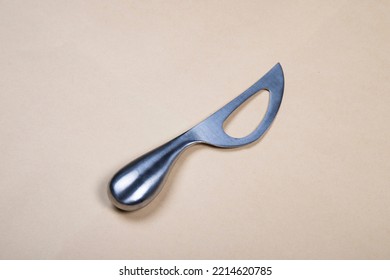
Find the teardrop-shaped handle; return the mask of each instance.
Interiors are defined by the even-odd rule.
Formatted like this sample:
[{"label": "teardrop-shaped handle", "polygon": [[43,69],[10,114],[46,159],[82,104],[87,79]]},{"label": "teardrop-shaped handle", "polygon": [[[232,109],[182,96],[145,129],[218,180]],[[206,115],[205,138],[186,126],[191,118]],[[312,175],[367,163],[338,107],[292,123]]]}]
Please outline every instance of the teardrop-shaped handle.
[{"label": "teardrop-shaped handle", "polygon": [[152,201],[155,196],[161,191],[165,180],[173,164],[182,151],[197,141],[191,140],[188,133],[184,133],[176,138],[136,159],[124,167],[115,174],[110,183],[108,192],[110,199],[115,206],[123,210],[132,211],[142,208]]}]

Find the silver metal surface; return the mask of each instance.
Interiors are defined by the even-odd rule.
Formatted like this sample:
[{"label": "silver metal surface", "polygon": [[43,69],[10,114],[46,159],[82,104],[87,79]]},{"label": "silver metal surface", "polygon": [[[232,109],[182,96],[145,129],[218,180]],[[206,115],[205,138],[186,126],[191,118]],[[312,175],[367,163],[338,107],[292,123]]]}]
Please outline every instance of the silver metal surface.
[{"label": "silver metal surface", "polygon": [[[115,206],[123,210],[130,211],[139,209],[150,203],[157,195],[160,191],[169,172],[176,159],[184,150],[192,145],[200,143],[222,148],[234,148],[249,144],[259,139],[268,130],[276,115],[280,106],[282,100],[284,88],[284,78],[282,68],[278,62],[273,68],[251,87],[203,121],[184,133],[163,145],[134,160],[116,173],[109,184],[108,193],[110,199]],[[223,125],[227,118],[241,105],[249,98],[258,92],[264,89],[269,91],[269,103],[265,116],[261,122],[253,132],[246,136],[241,138],[234,138],[225,133]]]}]

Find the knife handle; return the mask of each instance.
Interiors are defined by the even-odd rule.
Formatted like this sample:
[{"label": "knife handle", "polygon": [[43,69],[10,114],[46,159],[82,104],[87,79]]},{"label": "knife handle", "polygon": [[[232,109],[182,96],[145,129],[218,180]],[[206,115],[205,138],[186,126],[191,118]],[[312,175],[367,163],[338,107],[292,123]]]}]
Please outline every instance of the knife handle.
[{"label": "knife handle", "polygon": [[198,142],[191,139],[190,134],[186,132],[163,145],[143,155],[131,162],[116,173],[110,182],[108,190],[109,198],[116,207],[126,211],[132,211],[140,209],[150,203],[157,195],[161,190],[168,174],[175,161],[182,152],[188,147]]}]

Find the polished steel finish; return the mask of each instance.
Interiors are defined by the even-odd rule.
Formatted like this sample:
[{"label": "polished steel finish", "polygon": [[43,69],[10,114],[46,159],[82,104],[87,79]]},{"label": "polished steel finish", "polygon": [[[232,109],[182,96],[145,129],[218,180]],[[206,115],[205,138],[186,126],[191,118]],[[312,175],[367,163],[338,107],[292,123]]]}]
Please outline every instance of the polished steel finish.
[{"label": "polished steel finish", "polygon": [[[161,190],[165,180],[173,164],[179,155],[187,148],[195,144],[200,143],[222,148],[234,148],[249,144],[259,139],[269,128],[277,113],[282,100],[284,88],[284,81],[283,72],[280,64],[277,64],[257,82],[244,92],[203,121],[184,133],[163,145],[136,159],[117,172],[110,182],[108,192],[110,199],[115,206],[123,210],[130,211],[136,210],[145,206],[153,200]],[[253,132],[246,136],[241,138],[234,138],[225,133],[223,125],[226,120],[239,106],[256,93],[264,89],[269,91],[269,102],[266,114],[261,122]]]}]

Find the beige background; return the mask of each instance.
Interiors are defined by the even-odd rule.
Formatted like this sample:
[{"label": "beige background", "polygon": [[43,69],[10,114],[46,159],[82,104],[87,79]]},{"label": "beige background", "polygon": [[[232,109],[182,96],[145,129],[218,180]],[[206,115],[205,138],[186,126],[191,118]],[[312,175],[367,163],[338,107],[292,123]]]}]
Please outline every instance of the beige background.
[{"label": "beige background", "polygon": [[[5,259],[160,259],[235,259],[390,259],[390,145],[389,141],[390,101],[390,1],[268,1],[0,1],[0,186],[0,258]],[[188,129],[250,86],[278,61],[283,65],[286,80],[285,97],[275,123],[267,135],[255,145],[237,150],[222,150],[205,147],[192,148],[178,161],[164,190],[151,205],[137,212],[127,213],[116,211],[106,197],[106,184],[115,171],[134,158]],[[259,120],[258,112],[253,111],[262,98],[258,98],[238,115],[237,133],[249,132]]]}]

